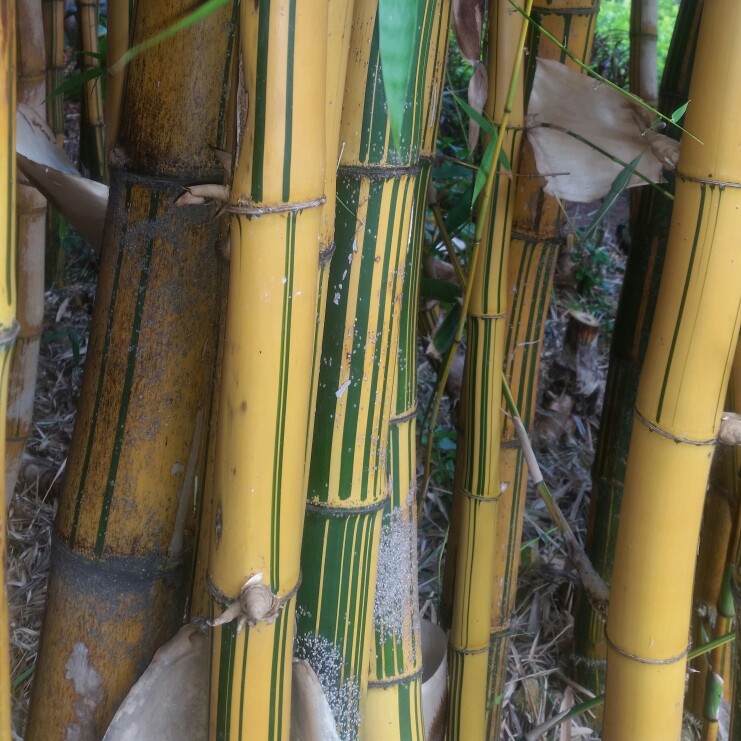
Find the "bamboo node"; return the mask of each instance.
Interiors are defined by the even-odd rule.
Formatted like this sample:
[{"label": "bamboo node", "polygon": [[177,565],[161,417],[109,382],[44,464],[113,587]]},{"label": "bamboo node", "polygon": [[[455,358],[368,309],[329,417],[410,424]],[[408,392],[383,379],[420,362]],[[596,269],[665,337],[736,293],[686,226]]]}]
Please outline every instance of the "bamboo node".
[{"label": "bamboo node", "polygon": [[257,204],[249,202],[232,204],[227,205],[225,209],[228,213],[250,217],[281,213],[298,213],[306,209],[318,207],[324,205],[327,199],[323,195],[317,198],[299,202],[293,202],[273,204]]},{"label": "bamboo node", "polygon": [[220,616],[208,622],[211,627],[216,627],[237,620],[237,633],[240,633],[246,624],[250,627],[255,627],[259,623],[272,624],[278,617],[282,609],[296,595],[301,583],[301,576],[287,595],[279,596],[274,594],[268,585],[262,582],[263,574],[259,572],[249,577],[241,589],[239,596],[236,600],[231,600],[216,587],[209,576],[208,581],[208,588],[214,600],[227,606]]},{"label": "bamboo node", "polygon": [[688,645],[679,653],[665,659],[651,659],[639,656],[617,646],[610,638],[605,627],[604,635],[607,645],[614,651],[624,657],[640,663],[652,665],[667,665],[679,662],[685,659],[691,647]]},{"label": "bamboo node", "polygon": [[711,446],[717,444],[717,439],[713,438],[704,440],[700,440],[682,437],[669,432],[649,420],[641,414],[637,407],[634,407],[634,414],[637,419],[652,432],[654,432],[676,443],[683,443],[696,446]]}]

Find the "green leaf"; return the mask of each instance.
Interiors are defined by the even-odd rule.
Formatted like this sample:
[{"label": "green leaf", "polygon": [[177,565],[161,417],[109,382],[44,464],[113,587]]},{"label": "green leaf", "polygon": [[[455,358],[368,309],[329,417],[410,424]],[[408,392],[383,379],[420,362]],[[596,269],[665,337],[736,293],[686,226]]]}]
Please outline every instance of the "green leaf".
[{"label": "green leaf", "polygon": [[594,233],[602,220],[626,188],[641,159],[644,154],[639,154],[636,158],[627,165],[618,175],[612,183],[610,190],[604,199],[588,228],[581,236],[582,241],[588,241]]},{"label": "green leaf", "polygon": [[423,275],[421,278],[420,291],[423,297],[440,301],[453,305],[462,296],[460,286],[445,280],[428,277]]},{"label": "green leaf", "polygon": [[442,356],[446,355],[453,343],[459,321],[461,309],[461,305],[456,303],[438,328],[432,340],[435,350]]},{"label": "green leaf", "polygon": [[689,104],[689,100],[673,112],[670,117],[673,123],[677,123],[681,120],[685,113]]},{"label": "green leaf", "polygon": [[457,96],[453,96],[456,102],[467,114],[471,118],[478,123],[482,130],[483,130],[492,138],[496,139],[498,133],[493,123],[486,118],[483,114],[478,112],[465,101],[461,98]]},{"label": "green leaf", "polygon": [[204,3],[162,31],[132,47],[118,60],[110,68],[111,72],[115,72],[121,69],[142,52],[199,22],[223,6],[235,0],[207,0]]},{"label": "green leaf", "polygon": [[485,150],[480,166],[477,172],[472,199],[472,206],[477,201],[478,196],[485,186],[492,163],[494,151],[496,144],[496,136],[490,139]]},{"label": "green leaf", "polygon": [[82,89],[86,82],[100,78],[104,76],[104,70],[99,67],[94,67],[71,76],[52,91],[48,97],[50,99],[62,94],[77,92]]},{"label": "green leaf", "polygon": [[470,220],[472,211],[474,184],[472,181],[460,197],[448,211],[444,221],[445,226],[449,234],[454,234],[459,228]]},{"label": "green leaf", "polygon": [[419,35],[417,30],[420,20],[420,0],[379,0],[378,21],[380,54],[382,75],[392,138],[398,147],[410,98],[409,93],[417,47],[412,41]]}]

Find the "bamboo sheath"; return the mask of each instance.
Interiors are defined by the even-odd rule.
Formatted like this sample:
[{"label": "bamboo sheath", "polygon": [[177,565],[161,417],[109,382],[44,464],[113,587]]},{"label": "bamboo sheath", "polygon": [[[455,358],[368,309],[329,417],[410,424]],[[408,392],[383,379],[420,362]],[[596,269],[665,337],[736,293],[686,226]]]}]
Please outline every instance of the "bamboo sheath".
[{"label": "bamboo sheath", "polygon": [[[449,646],[449,686],[448,739],[483,739],[486,735],[488,661],[492,594],[491,567],[494,556],[494,538],[498,503],[501,496],[499,453],[501,430],[501,378],[507,320],[507,262],[515,189],[514,178],[501,173],[494,176],[491,196],[480,200],[478,219],[484,219],[481,255],[471,269],[472,291],[466,319],[467,344],[462,386],[454,487],[455,508],[450,530],[458,529]],[[508,95],[519,55],[523,52],[518,43],[525,20],[505,1],[490,5],[488,47],[489,51],[487,113],[497,125],[508,112]],[[517,172],[523,120],[523,83],[519,79],[502,148],[512,166],[512,174]]]},{"label": "bamboo sheath", "polygon": [[[210,738],[289,738],[291,668],[296,592],[300,582],[299,562],[305,502],[305,464],[306,436],[310,413],[320,242],[321,209],[325,182],[325,119],[327,44],[327,3],[262,2],[240,5],[240,44],[248,113],[241,139],[229,207],[231,218],[230,280],[215,460],[214,501],[209,576],[215,616],[234,601],[242,605],[239,621],[234,619],[215,630],[212,640]],[[265,610],[252,603],[266,599]]]},{"label": "bamboo sheath", "polygon": [[[613,334],[600,430],[592,473],[592,493],[587,540],[587,552],[594,566],[607,583],[611,582],[624,482],[627,454],[633,422],[633,410],[641,366],[644,358],[660,283],[673,203],[649,187],[640,192],[640,205],[631,229],[632,247],[627,263]],[[678,11],[677,21],[667,57],[661,89],[661,111],[670,113],[686,102],[703,3],[696,0],[683,0]],[[603,691],[606,653],[603,619],[580,590],[575,605],[575,642],[574,671],[576,680],[597,694]]]},{"label": "bamboo sheath", "polygon": [[[397,353],[404,262],[411,233],[421,125],[423,76],[419,67],[425,56],[426,40],[412,38],[415,65],[413,105],[407,113],[398,145],[392,145],[381,76],[375,1],[364,0],[355,4],[340,135],[340,164],[337,183],[336,250],[329,271],[325,325],[319,374],[302,559],[303,580],[298,597],[298,654],[310,660],[328,696],[341,738],[356,738],[365,699],[371,648],[378,546],[383,508],[389,495],[386,466],[388,427],[392,401],[393,371]],[[422,34],[430,34],[433,3],[427,2],[421,24]]]},{"label": "bamboo sheath", "polygon": [[[195,26],[139,55],[129,67],[119,146],[114,152],[109,212],[81,399],[56,523],[46,621],[37,669],[27,738],[48,741],[76,734],[100,737],[119,703],[159,646],[180,626],[201,481],[215,348],[217,224],[209,207],[178,208],[172,204],[186,184],[223,177],[208,142],[217,142],[217,117],[223,100],[229,11],[226,7]],[[190,0],[138,4],[133,40],[148,38],[192,7]]]},{"label": "bamboo sheath", "polygon": [[658,101],[657,48],[657,33],[659,9],[657,0],[635,0],[631,2],[630,25],[630,57],[629,70],[630,90],[640,97],[650,105],[655,107]]},{"label": "bamboo sheath", "polygon": [[736,238],[741,226],[741,150],[738,139],[741,128],[741,101],[737,94],[741,80],[741,68],[735,56],[741,47],[741,8],[736,2],[705,1],[689,97],[694,102],[688,111],[686,126],[704,145],[685,135],[678,165],[676,195],[663,276],[636,401],[636,417],[630,444],[607,629],[608,655],[604,736],[607,741],[638,738],[677,739],[680,733],[694,561],[707,478],[741,320],[741,271]]},{"label": "bamboo sheath", "polygon": [[[5,475],[6,506],[11,502],[25,446],[31,427],[44,308],[44,272],[46,225],[46,201],[40,193],[22,177],[17,187],[17,216],[18,220],[17,269],[18,298],[16,311],[20,329],[16,340],[10,371],[6,425]],[[41,116],[45,116],[46,78],[46,55],[44,42],[41,0],[29,0],[18,7],[17,18],[18,35],[17,92],[18,100],[34,109]]]},{"label": "bamboo sheath", "polygon": [[[42,0],[43,26],[45,39],[47,76],[46,119],[50,128],[55,135],[57,145],[62,147],[64,142],[64,95],[50,95],[63,83],[64,73],[64,0]],[[63,254],[59,232],[60,217],[56,209],[50,206],[47,210],[45,277],[47,285],[58,282],[62,274]]]},{"label": "bamboo sheath", "polygon": [[[83,129],[81,145],[85,151],[84,163],[88,168],[92,179],[108,182],[108,167],[106,157],[104,110],[102,91],[102,76],[85,82],[85,94],[83,100],[83,106],[85,125]],[[83,71],[100,68],[100,60],[97,56],[100,52],[98,37],[99,11],[99,0],[78,0],[78,11],[82,49],[82,65]]]},{"label": "bamboo sheath", "polygon": [[[530,430],[534,421],[541,350],[558,250],[561,243],[562,214],[556,200],[543,193],[541,180],[537,176],[532,150],[525,138],[521,148],[514,204],[512,232],[509,247],[507,288],[509,321],[505,339],[504,372],[526,428]],[[490,657],[487,697],[489,739],[497,739],[499,732],[499,713],[506,672],[506,659],[511,617],[514,605],[527,480],[527,471],[511,419],[504,416],[500,454],[500,473],[503,490],[497,509],[494,558],[492,564],[492,590]],[[533,8],[533,15],[543,27],[576,55],[589,60],[598,7],[598,0],[556,0],[550,4]],[[528,47],[537,51],[537,57],[531,53],[526,75],[530,76],[536,58],[561,59],[564,64],[575,66],[553,42],[532,28]]]},{"label": "bamboo sheath", "polygon": [[[2,251],[0,257],[5,265],[4,278],[0,283],[0,356],[2,360],[0,371],[0,417],[5,420],[10,358],[18,326],[15,319],[15,242],[16,238],[15,199],[16,171],[15,160],[16,58],[16,9],[14,0],[9,0],[0,4],[0,100],[0,140],[5,144],[0,149],[0,227],[3,231]],[[11,741],[9,623],[8,607],[4,567],[0,571],[0,741]],[[6,551],[6,510],[4,506],[0,508],[0,553],[4,564]],[[0,450],[4,459],[5,438],[4,429],[0,434]]]},{"label": "bamboo sheath", "polygon": [[404,282],[401,303],[399,346],[396,362],[393,400],[389,427],[388,472],[391,483],[391,495],[384,506],[374,613],[375,642],[372,653],[370,678],[361,738],[382,741],[424,739],[424,730],[421,703],[421,677],[422,663],[418,595],[416,475],[417,451],[416,421],[417,405],[417,315],[427,193],[432,157],[435,151],[449,32],[451,4],[448,0],[438,0],[429,6],[431,27],[428,46],[420,48],[420,55],[428,54],[426,60],[420,60],[420,76],[424,80],[420,156],[420,171],[415,184],[413,229],[404,267]]}]

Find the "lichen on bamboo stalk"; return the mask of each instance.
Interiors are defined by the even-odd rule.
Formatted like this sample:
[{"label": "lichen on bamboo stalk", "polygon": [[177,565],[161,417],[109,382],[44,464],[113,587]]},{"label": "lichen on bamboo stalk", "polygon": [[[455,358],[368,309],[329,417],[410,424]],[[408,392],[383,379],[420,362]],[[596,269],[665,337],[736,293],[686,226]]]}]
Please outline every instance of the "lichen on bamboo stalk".
[{"label": "lichen on bamboo stalk", "polygon": [[[17,328],[15,317],[16,288],[15,283],[15,242],[16,238],[15,199],[15,183],[16,167],[15,144],[16,74],[16,11],[15,0],[9,0],[0,4],[0,141],[4,142],[0,150],[0,222],[3,226],[0,258],[4,266],[4,277],[0,284],[0,390],[0,419],[5,420],[6,415],[9,363]],[[9,620],[5,573],[4,567],[0,571],[0,738],[11,739]],[[4,562],[6,551],[6,510],[4,504],[0,509],[0,554]],[[0,459],[4,459],[5,437],[4,424],[0,434]]]},{"label": "lichen on bamboo stalk", "polygon": [[[592,473],[592,491],[587,542],[587,552],[595,568],[607,582],[611,582],[623,489],[627,452],[633,421],[633,409],[640,370],[646,349],[660,281],[673,203],[649,187],[641,190],[637,215],[631,230],[632,247],[628,259],[613,334],[600,430]],[[664,112],[672,112],[686,102],[702,7],[698,0],[682,0],[662,79],[660,106]],[[606,649],[603,620],[580,590],[574,603],[575,631],[574,670],[576,679],[595,693],[603,691]]]},{"label": "lichen on bamboo stalk", "polygon": [[217,627],[212,640],[210,726],[211,738],[289,738],[292,662],[296,591],[301,581],[299,564],[305,497],[305,453],[310,410],[320,244],[321,208],[324,202],[327,35],[327,3],[271,2],[264,0],[240,6],[241,65],[248,107],[230,197],[231,238],[229,292],[216,447],[209,581]]},{"label": "lichen on bamboo stalk", "polygon": [[[174,39],[152,47],[132,62],[128,74],[119,148],[115,149],[109,210],[82,391],[55,528],[47,613],[36,672],[27,738],[48,741],[79,731],[101,737],[117,706],[159,646],[175,632],[182,619],[194,528],[194,506],[200,493],[215,347],[217,222],[210,207],[179,208],[173,204],[185,184],[224,177],[209,143],[215,143],[226,51],[228,10],[222,9]],[[189,7],[189,0],[169,0],[159,3],[139,3],[134,39],[146,38]],[[70,681],[68,675],[89,677],[89,682]]]},{"label": "lichen on bamboo stalk", "polygon": [[[545,194],[535,166],[532,150],[525,137],[521,147],[508,261],[508,293],[509,321],[505,340],[504,371],[526,428],[530,429],[534,421],[539,363],[558,250],[562,243],[562,213],[555,199]],[[507,646],[514,604],[527,479],[527,471],[511,419],[504,417],[500,455],[500,476],[506,489],[498,505],[492,580],[491,633],[487,698],[489,739],[498,739],[501,701],[506,673]],[[545,29],[580,58],[589,59],[599,4],[597,0],[556,0],[545,6],[534,7],[532,14]],[[557,45],[532,26],[528,46],[538,52],[529,54],[526,77],[531,78],[536,58],[557,59],[570,66],[576,66]]]},{"label": "lichen on bamboo stalk", "polygon": [[680,735],[694,564],[704,496],[741,319],[741,263],[738,259],[737,236],[741,227],[741,150],[737,144],[741,123],[741,59],[741,7],[736,2],[710,0],[704,4],[685,126],[697,139],[684,135],[677,171],[676,195],[662,280],[638,390],[626,475],[606,636],[608,651],[604,737],[608,741],[640,738],[675,739]]},{"label": "lichen on bamboo stalk", "polygon": [[[298,596],[298,655],[310,659],[329,697],[341,737],[356,737],[368,679],[372,614],[382,510],[388,495],[386,455],[392,396],[392,367],[396,354],[404,262],[411,233],[421,122],[421,94],[408,112],[398,145],[392,145],[381,76],[375,1],[356,2],[341,127],[341,153],[337,184],[336,249],[329,272],[326,316],[318,386],[302,563],[303,582]],[[421,42],[419,36],[411,41],[417,51]],[[421,90],[421,80],[415,80],[415,90]],[[421,25],[429,34],[429,23]]]}]

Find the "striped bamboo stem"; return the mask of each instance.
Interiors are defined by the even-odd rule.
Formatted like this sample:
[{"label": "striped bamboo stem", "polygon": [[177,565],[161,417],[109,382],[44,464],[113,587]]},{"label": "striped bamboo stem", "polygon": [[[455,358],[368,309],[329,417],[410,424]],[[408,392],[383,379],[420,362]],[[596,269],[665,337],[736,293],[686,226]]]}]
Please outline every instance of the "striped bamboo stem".
[{"label": "striped bamboo stem", "polygon": [[[108,167],[106,157],[104,110],[102,91],[102,76],[85,82],[83,101],[84,121],[81,143],[84,164],[87,168],[92,179],[108,182]],[[100,68],[98,31],[99,25],[99,0],[77,0],[82,56],[82,67],[85,71]]]},{"label": "striped bamboo stem", "polygon": [[[172,204],[186,185],[198,181],[212,182],[223,175],[208,143],[216,141],[228,36],[229,8],[223,8],[197,25],[139,55],[131,64],[127,78],[119,147],[113,153],[113,182],[81,399],[55,529],[47,614],[37,667],[27,739],[53,741],[77,732],[100,738],[120,701],[156,650],[179,627],[183,613],[197,499],[200,495],[215,348],[217,224],[209,207],[178,208]],[[146,39],[191,7],[190,0],[139,4],[134,40]]]},{"label": "striped bamboo stem", "polygon": [[[15,143],[16,77],[16,35],[15,0],[9,0],[0,4],[0,100],[0,139],[4,144],[0,149],[0,222],[3,226],[2,250],[0,257],[5,265],[4,278],[0,283],[0,355],[3,361],[0,367],[0,419],[5,420],[10,359],[17,328],[15,317],[15,242],[16,238],[15,199],[15,176],[16,172]],[[9,619],[4,566],[0,571],[0,741],[11,741]],[[3,505],[0,509],[0,555],[5,563],[6,543],[6,511]],[[4,457],[4,425],[0,434],[0,451]]]},{"label": "striped bamboo stem", "polygon": [[107,162],[111,149],[116,145],[118,134],[121,111],[120,111],[125,79],[125,69],[112,74],[110,68],[122,57],[129,47],[130,33],[130,10],[131,0],[108,0],[107,7],[107,71],[106,94],[104,104],[105,138],[105,161]]},{"label": "striped bamboo stem", "polygon": [[419,49],[428,57],[420,62],[420,76],[424,79],[420,157],[420,169],[415,186],[413,231],[405,262],[400,324],[399,349],[396,361],[395,384],[389,430],[388,471],[392,493],[384,507],[374,614],[375,642],[371,659],[370,680],[361,737],[383,741],[424,739],[424,730],[421,703],[421,640],[418,613],[416,518],[417,406],[417,312],[427,193],[432,158],[435,150],[449,33],[451,3],[447,0],[436,0],[432,9],[429,47]]},{"label": "striped bamboo stem", "polygon": [[[531,429],[534,422],[540,355],[558,250],[562,240],[562,213],[555,200],[543,193],[541,181],[537,176],[532,150],[525,138],[520,153],[519,177],[516,183],[512,231],[509,248],[507,285],[509,321],[505,341],[504,372],[527,430]],[[498,739],[501,701],[506,673],[507,647],[515,596],[527,478],[527,471],[511,418],[504,417],[500,453],[500,473],[503,489],[497,509],[494,559],[492,565],[492,602],[489,674],[487,694],[488,738]],[[532,14],[543,27],[577,56],[588,60],[599,6],[597,0],[554,0],[550,5],[534,7]],[[570,66],[575,66],[559,47],[533,27],[530,31],[529,48],[538,51],[528,56],[527,76],[531,75],[535,58],[558,59]]]},{"label": "striped bamboo stem", "polygon": [[327,40],[327,4],[265,1],[240,4],[240,42],[248,115],[240,142],[229,207],[231,218],[230,278],[214,472],[214,494],[209,579],[214,611],[225,621],[212,635],[210,737],[221,739],[287,739],[290,728],[292,660],[296,593],[300,580],[299,561],[305,501],[305,452],[310,409],[319,260],[319,240],[325,178],[325,123]]},{"label": "striped bamboo stem", "polygon": [[[17,190],[18,241],[17,272],[18,293],[16,312],[20,328],[16,340],[10,371],[7,406],[5,462],[5,489],[7,506],[14,492],[24,450],[31,427],[44,308],[44,275],[46,220],[46,202],[39,192],[21,177]],[[18,41],[17,86],[18,100],[32,108],[41,116],[45,116],[46,80],[46,55],[44,42],[41,0],[29,0],[17,8]]]},{"label": "striped bamboo stem", "polygon": [[741,153],[736,142],[741,120],[738,92],[741,81],[741,6],[729,0],[708,0],[704,6],[689,96],[693,103],[687,113],[686,126],[700,141],[684,135],[677,171],[676,197],[659,297],[640,378],[627,467],[606,636],[608,651],[604,737],[608,741],[639,738],[674,739],[680,736],[694,564],[705,490],[741,320],[741,271],[736,238],[741,226]]},{"label": "striped bamboo stem", "polygon": [[[592,492],[587,540],[587,552],[594,566],[607,583],[611,583],[628,448],[633,422],[633,413],[640,369],[644,358],[661,276],[673,203],[651,188],[641,189],[641,205],[631,229],[632,246],[627,263],[621,296],[614,327],[599,436],[592,473]],[[703,3],[696,0],[682,0],[662,79],[660,107],[664,112],[671,112],[686,102]],[[577,681],[595,693],[603,692],[606,650],[603,619],[593,608],[584,594],[579,591],[574,608],[575,624],[574,674]]]},{"label": "striped bamboo stem", "polygon": [[[491,566],[494,556],[497,509],[501,491],[499,452],[501,429],[501,380],[507,319],[507,263],[515,190],[514,173],[518,172],[523,120],[523,84],[519,74],[527,26],[521,15],[514,13],[506,0],[490,4],[488,39],[488,79],[487,114],[498,126],[508,126],[500,135],[502,149],[511,163],[513,176],[491,174],[479,204],[474,249],[480,239],[484,248],[478,262],[472,253],[467,289],[470,294],[466,320],[467,347],[461,394],[454,494],[454,508],[451,531],[457,530],[454,562],[445,575],[453,580],[449,655],[448,739],[484,739],[487,733],[487,685],[492,595]],[[533,2],[528,2],[524,11],[529,13]],[[499,162],[496,151],[493,162]]]},{"label": "striped bamboo stem", "polygon": [[630,53],[629,72],[630,90],[647,102],[651,106],[655,107],[658,101],[657,52],[657,32],[659,12],[658,0],[632,0],[630,18]]},{"label": "striped bamboo stem", "polygon": [[328,696],[342,738],[356,738],[365,699],[372,638],[371,631],[382,511],[389,494],[386,473],[386,457],[394,365],[397,354],[404,261],[411,233],[421,125],[423,76],[419,68],[430,31],[433,3],[427,1],[420,25],[420,36],[409,40],[415,50],[414,104],[407,114],[398,145],[392,145],[381,76],[376,0],[358,0],[355,4],[340,136],[342,142],[337,186],[336,249],[329,271],[325,324],[319,376],[302,561],[303,580],[298,599],[298,655],[310,660]]},{"label": "striped bamboo stem", "polygon": [[[64,77],[64,0],[42,0],[43,24],[45,40],[47,77],[46,120],[55,136],[57,145],[61,147],[64,142],[64,95],[50,95],[62,84]],[[56,209],[49,207],[47,211],[45,276],[46,286],[61,283],[64,258],[59,232],[60,217]]]}]

